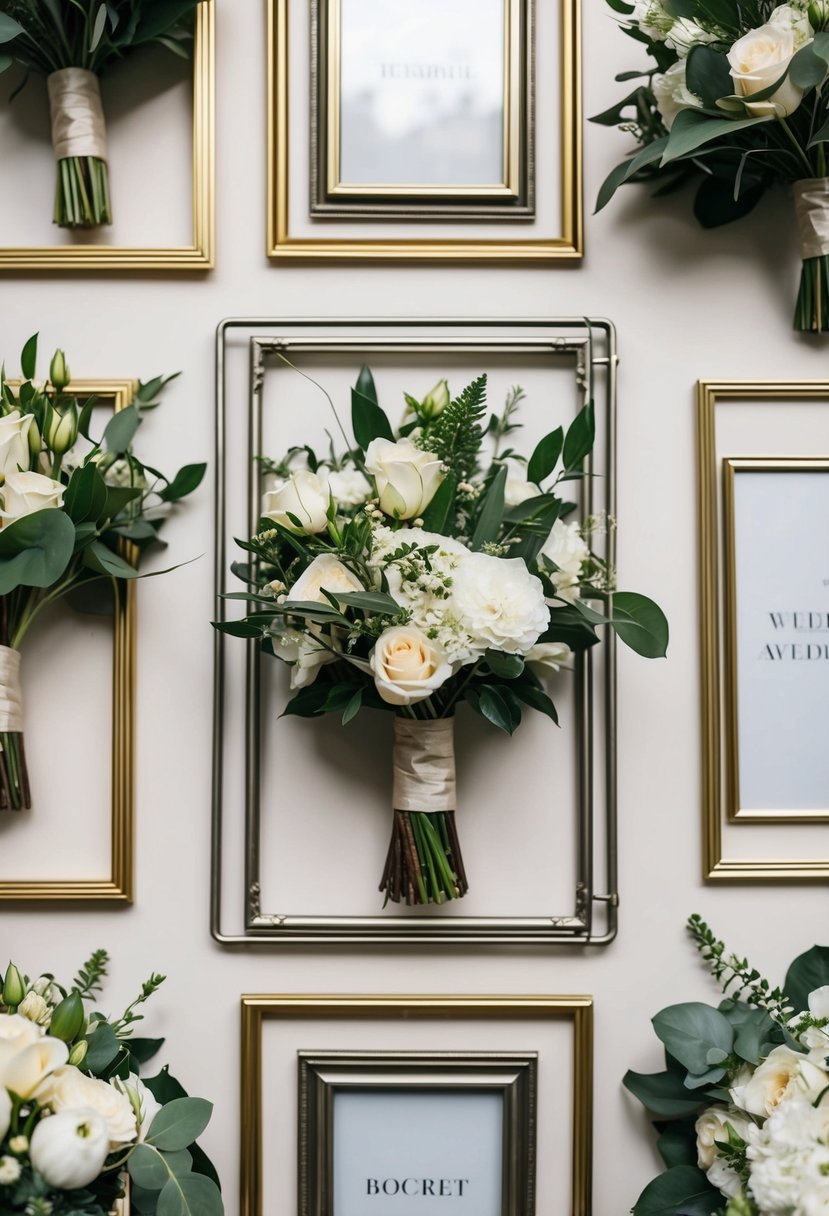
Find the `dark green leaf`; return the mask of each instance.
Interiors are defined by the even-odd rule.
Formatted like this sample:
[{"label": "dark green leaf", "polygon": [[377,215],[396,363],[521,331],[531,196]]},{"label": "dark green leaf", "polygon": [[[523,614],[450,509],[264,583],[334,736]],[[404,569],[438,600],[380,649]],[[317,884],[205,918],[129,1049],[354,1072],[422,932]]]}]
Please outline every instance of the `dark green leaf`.
[{"label": "dark green leaf", "polygon": [[391,596],[381,592],[350,592],[348,593],[338,593],[335,598],[339,604],[366,612],[371,615],[397,615],[401,610],[400,606]]},{"label": "dark green leaf", "polygon": [[72,556],[75,542],[75,529],[68,515],[60,509],[46,509],[21,518],[0,530],[0,595],[7,594],[19,586],[51,587],[64,572]]},{"label": "dark green leaf", "polygon": [[648,144],[633,156],[614,168],[605,180],[600,189],[596,204],[596,212],[600,212],[607,204],[621,185],[628,181],[642,169],[662,159],[668,142],[668,136],[663,136]]},{"label": "dark green leaf", "polygon": [[[34,334],[25,344],[21,354],[21,368],[24,379],[28,381],[34,379],[36,372],[37,353],[38,341],[38,334]],[[7,20],[12,20],[1,13],[0,18]]]},{"label": "dark green leaf", "polygon": [[563,457],[565,469],[571,471],[580,469],[586,456],[591,452],[595,439],[595,419],[593,403],[589,402],[578,414],[568,429],[563,447]]},{"label": "dark green leaf", "polygon": [[355,387],[360,394],[369,401],[378,406],[379,402],[374,378],[370,368],[365,364],[361,367]]},{"label": "dark green leaf", "polygon": [[487,491],[481,504],[471,543],[472,551],[480,551],[483,546],[496,540],[500,529],[504,514],[504,499],[507,474],[507,467],[504,465],[498,470]]},{"label": "dark green leaf", "polygon": [[489,649],[485,653],[485,659],[492,673],[502,679],[514,679],[521,675],[524,670],[524,660],[522,656],[510,654],[501,651]]},{"label": "dark green leaf", "polygon": [[709,1005],[698,1002],[687,1002],[668,1007],[659,1012],[652,1020],[655,1032],[671,1055],[675,1059],[692,1074],[703,1075],[709,1070],[708,1052],[713,1048],[718,1048],[729,1055],[734,1045],[734,1030],[723,1014]]},{"label": "dark green leaf", "polygon": [[140,1065],[145,1063],[155,1056],[163,1045],[165,1040],[161,1038],[149,1038],[131,1037],[123,1042],[135,1062]]},{"label": "dark green leaf", "polygon": [[103,1021],[98,1021],[95,1025],[95,1030],[87,1036],[89,1046],[83,1069],[98,1077],[105,1072],[117,1057],[121,1049],[121,1045],[110,1025]]},{"label": "dark green leaf", "polygon": [[101,3],[97,13],[90,40],[89,51],[92,52],[97,48],[103,34],[107,18],[107,9],[105,3]]},{"label": "dark green leaf", "polygon": [[696,1095],[688,1091],[683,1082],[683,1074],[669,1070],[654,1074],[644,1074],[628,1071],[623,1080],[624,1085],[654,1115],[666,1118],[677,1118],[696,1114],[705,1100],[702,1095]]},{"label": "dark green leaf", "polygon": [[694,215],[703,228],[715,228],[742,218],[753,210],[766,191],[766,185],[763,181],[753,184],[747,183],[735,200],[733,181],[714,176],[706,176],[700,184],[695,196],[694,205]]},{"label": "dark green leaf", "polygon": [[345,726],[359,711],[362,705],[363,689],[361,686],[353,695],[344,709],[342,716],[342,725]]},{"label": "dark green leaf", "polygon": [[190,1174],[183,1177],[169,1180],[159,1196],[156,1216],[225,1216],[220,1193],[215,1185],[210,1179],[199,1174]]},{"label": "dark green leaf", "polygon": [[695,1119],[687,1119],[657,1126],[660,1133],[657,1147],[667,1168],[682,1165],[697,1166],[698,1155]]},{"label": "dark green leaf", "polygon": [[829,33],[818,32],[810,42],[805,45],[796,53],[789,66],[788,75],[793,84],[806,91],[822,83],[826,77],[829,64]]},{"label": "dark green leaf", "polygon": [[520,722],[520,711],[516,722],[514,709],[504,691],[492,685],[479,685],[474,688],[467,686],[466,698],[474,709],[491,723],[511,736]]},{"label": "dark green leaf", "polygon": [[543,642],[562,642],[567,644],[577,653],[599,643],[594,629],[576,609],[569,605],[559,607],[553,607],[550,611],[549,625],[539,640]]},{"label": "dark green leaf", "polygon": [[352,389],[352,429],[358,445],[364,452],[375,438],[383,438],[393,442],[394,437],[392,428],[386,415],[377,402],[377,396],[373,378],[368,368],[362,367],[356,387]]},{"label": "dark green leaf", "polygon": [[527,467],[527,479],[538,486],[552,473],[561,455],[564,442],[563,427],[558,427],[541,439],[534,450]]},{"label": "dark green leaf", "polygon": [[424,530],[443,535],[447,534],[447,524],[452,520],[457,478],[454,472],[450,472],[441,483],[428,506],[423,513]]},{"label": "dark green leaf", "polygon": [[259,623],[247,620],[239,620],[235,621],[213,622],[214,627],[221,633],[233,637],[247,639],[257,639],[263,637],[266,627],[265,623]]},{"label": "dark green leaf", "polygon": [[159,495],[162,500],[168,502],[178,501],[190,494],[201,484],[207,468],[205,463],[185,465],[176,475],[171,483],[162,490]]},{"label": "dark green leaf", "polygon": [[704,1173],[695,1166],[677,1165],[658,1177],[645,1188],[633,1209],[633,1216],[714,1216],[723,1209],[723,1198],[720,1192],[709,1183]]},{"label": "dark green leaf", "polygon": [[139,572],[121,557],[113,552],[101,541],[94,541],[84,550],[84,565],[97,573],[116,578],[133,579],[139,577]]},{"label": "dark green leaf", "polygon": [[140,15],[133,43],[137,45],[156,39],[170,30],[195,9],[198,0],[153,0],[152,4],[135,6]]},{"label": "dark green leaf", "polygon": [[717,51],[706,45],[698,44],[693,46],[687,58],[687,84],[690,91],[701,99],[706,109],[713,109],[719,99],[732,93],[734,87],[727,57],[724,53]]},{"label": "dark green leaf", "polygon": [[89,428],[94,410],[99,403],[98,399],[92,396],[85,401],[79,413],[78,427],[79,433],[89,440]]},{"label": "dark green leaf", "polygon": [[515,695],[529,707],[546,715],[557,725],[559,724],[558,714],[554,703],[547,693],[531,684],[519,680],[512,687]]},{"label": "dark green leaf", "polygon": [[808,1010],[808,995],[817,988],[829,985],[829,947],[815,946],[796,958],[789,968],[784,985],[784,991],[797,1012],[804,1012]]},{"label": "dark green leaf", "polygon": [[200,1136],[209,1122],[213,1108],[211,1103],[204,1099],[192,1097],[182,1097],[173,1100],[162,1107],[153,1120],[145,1141],[165,1151],[177,1151],[186,1148]]},{"label": "dark green leaf", "polygon": [[734,1052],[742,1059],[754,1065],[759,1064],[764,1053],[763,1049],[773,1038],[777,1032],[776,1024],[763,1009],[751,1007],[740,1001],[725,1000],[718,1006],[736,1032]]},{"label": "dark green leaf", "polygon": [[140,421],[139,411],[137,405],[132,405],[115,413],[110,420],[104,432],[103,441],[109,451],[117,453],[122,453],[128,451],[134,437]]},{"label": "dark green leaf", "polygon": [[90,463],[76,469],[72,474],[64,498],[64,509],[76,525],[89,521],[95,524],[104,516],[108,499],[107,486],[95,464]]},{"label": "dark green leaf", "polygon": [[689,155],[712,141],[772,120],[766,117],[715,118],[692,109],[682,110],[676,117],[660,164],[664,165]]},{"label": "dark green leaf", "polygon": [[649,658],[665,658],[669,640],[669,626],[664,614],[657,604],[647,597],[632,592],[618,592],[613,595],[611,626],[623,642],[641,656]]},{"label": "dark green leaf", "polygon": [[562,503],[554,494],[543,494],[527,499],[521,503],[506,510],[504,517],[506,523],[523,523],[543,530],[546,539],[561,511]]},{"label": "dark green leaf", "polygon": [[138,487],[115,487],[107,486],[107,498],[104,513],[106,519],[114,519],[130,503],[142,496],[143,491]]}]

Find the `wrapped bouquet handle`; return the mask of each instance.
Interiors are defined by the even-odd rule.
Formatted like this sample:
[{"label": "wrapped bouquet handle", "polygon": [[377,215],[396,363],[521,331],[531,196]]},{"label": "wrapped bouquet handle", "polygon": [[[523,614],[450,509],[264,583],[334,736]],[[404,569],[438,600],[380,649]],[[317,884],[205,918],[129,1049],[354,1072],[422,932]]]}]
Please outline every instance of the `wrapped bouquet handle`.
[{"label": "wrapped bouquet handle", "polygon": [[57,168],[57,182],[55,202],[54,222],[60,226],[73,227],[92,227],[111,223],[108,175],[106,129],[98,76],[94,72],[76,67],[68,67],[52,73],[46,78],[50,105],[53,147]]},{"label": "wrapped bouquet handle", "polygon": [[24,744],[22,695],[20,675],[21,655],[19,651],[6,645],[0,645],[0,810],[18,810],[30,808],[31,799]]},{"label": "wrapped bouquet handle", "polygon": [[404,899],[409,904],[439,903],[464,896],[468,888],[455,822],[456,792],[454,739],[454,717],[423,721],[398,716],[394,718],[393,790],[394,819],[391,839],[380,889],[393,903]]},{"label": "wrapped bouquet handle", "polygon": [[795,326],[802,331],[824,332],[829,326],[829,176],[799,180],[793,183],[795,209],[798,225],[803,265],[795,319]]}]

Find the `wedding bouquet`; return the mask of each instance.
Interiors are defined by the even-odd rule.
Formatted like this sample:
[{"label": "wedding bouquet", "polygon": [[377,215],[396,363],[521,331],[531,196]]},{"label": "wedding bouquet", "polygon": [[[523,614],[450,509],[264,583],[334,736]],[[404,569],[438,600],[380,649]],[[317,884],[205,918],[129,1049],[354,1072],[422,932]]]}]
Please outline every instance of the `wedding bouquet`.
[{"label": "wedding bouquet", "polygon": [[13,65],[45,75],[50,103],[53,147],[58,170],[53,222],[65,228],[89,228],[111,223],[105,122],[99,76],[135,48],[155,43],[186,59],[188,42],[192,39],[192,15],[198,0],[0,0],[0,74]]},{"label": "wedding bouquet", "polygon": [[826,147],[829,136],[829,0],[797,0],[781,5],[765,0],[607,0],[628,35],[645,46],[654,65],[643,71],[626,71],[615,78],[620,81],[642,80],[627,97],[592,121],[619,126],[642,146],[637,153],[613,170],[600,190],[596,209],[603,207],[625,181],[654,182],[658,196],[692,180],[697,183],[694,213],[704,227],[714,227],[742,217],[754,208],[767,189],[779,182],[792,186],[804,268],[794,318],[795,329],[819,332],[829,330],[829,188]]},{"label": "wedding bouquet", "polygon": [[138,387],[133,404],[113,415],[99,439],[92,438],[95,398],[80,402],[66,390],[71,381],[63,352],[57,351],[51,362],[49,382],[36,381],[37,335],[28,341],[20,357],[24,379],[15,389],[0,367],[0,810],[29,808],[31,801],[23,734],[23,712],[20,681],[21,645],[31,625],[49,605],[64,597],[78,611],[112,612],[115,581],[140,577],[136,564],[148,546],[162,544],[157,535],[171,506],[195,490],[204,476],[205,464],[185,465],[172,480],[136,458],[131,445],[144,413],[158,405],[157,397],[169,380],[160,377]]},{"label": "wedding bouquet", "polygon": [[153,973],[137,997],[117,1019],[85,1006],[93,1001],[107,970],[108,953],[96,950],[67,990],[48,973],[31,982],[10,962],[0,990],[0,1211],[6,1216],[108,1216],[124,1193],[125,1173],[131,1178],[131,1208],[142,1216],[197,1213],[201,1216],[224,1216],[216,1171],[196,1142],[210,1120],[212,1103],[188,1096],[166,1067],[146,1081],[139,1078],[140,1068],[164,1045],[162,1040],[133,1037],[134,1025],[144,1017],[138,1011],[166,978]]},{"label": "wedding bouquet", "polygon": [[698,915],[689,919],[689,931],[727,997],[716,1008],[702,1003],[684,1003],[662,1010],[652,1024],[665,1049],[666,1070],[653,1076],[628,1072],[624,1084],[650,1111],[659,1134],[659,1150],[668,1169],[646,1188],[632,1211],[638,1216],[814,1216],[829,1212],[829,947],[815,947],[793,961],[782,988],[773,988],[746,960],[729,953]]},{"label": "wedding bouquet", "polygon": [[[486,375],[477,379],[453,399],[445,379],[420,400],[406,394],[407,411],[397,436],[379,404],[372,373],[364,366],[352,395],[353,443],[338,422],[345,448],[319,457],[311,447],[290,450],[281,460],[260,462],[275,483],[265,494],[258,533],[239,544],[252,558],[232,568],[252,589],[232,595],[255,606],[245,619],[216,624],[225,633],[252,640],[290,666],[293,696],[284,712],[313,718],[334,711],[347,723],[364,707],[395,713],[393,832],[380,888],[390,900],[424,904],[462,897],[468,887],[455,822],[454,712],[461,702],[509,735],[518,729],[525,708],[558,718],[543,677],[598,640],[596,625],[608,624],[640,655],[664,656],[668,627],[660,608],[641,595],[613,591],[613,572],[590,550],[589,537],[600,521],[579,524],[561,489],[581,477],[594,441],[593,407],[585,406],[565,433],[560,426],[541,439],[528,459],[503,444],[516,429],[522,391],[513,389],[501,414],[486,419]],[[587,600],[606,604],[606,613],[587,605]]]}]

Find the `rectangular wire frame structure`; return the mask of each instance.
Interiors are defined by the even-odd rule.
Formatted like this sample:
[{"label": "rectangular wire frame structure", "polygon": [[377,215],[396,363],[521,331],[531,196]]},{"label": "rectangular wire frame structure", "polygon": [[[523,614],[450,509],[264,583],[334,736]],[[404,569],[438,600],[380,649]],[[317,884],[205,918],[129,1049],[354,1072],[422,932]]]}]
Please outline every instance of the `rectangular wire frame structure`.
[{"label": "rectangular wire frame structure", "polygon": [[[225,722],[225,636],[216,630],[214,648],[213,804],[212,808],[211,933],[222,944],[372,943],[376,944],[565,943],[578,946],[610,944],[617,932],[616,644],[612,632],[603,638],[601,666],[590,649],[575,661],[577,777],[575,893],[572,907],[543,916],[476,917],[459,915],[310,916],[270,912],[261,906],[259,650],[255,643],[247,643],[246,698],[244,933],[224,932],[222,880],[226,816],[223,743]],[[584,518],[604,511],[616,517],[616,412],[617,354],[615,329],[609,321],[584,319],[474,320],[385,318],[350,321],[318,319],[290,320],[235,318],[224,320],[217,329],[216,414],[215,620],[225,620],[229,570],[226,540],[226,344],[233,331],[275,329],[274,336],[250,336],[248,512],[252,532],[259,519],[259,494],[251,471],[261,447],[262,393],[267,359],[277,354],[354,352],[355,357],[374,352],[544,354],[573,366],[580,405],[593,399],[604,456],[595,478],[590,458],[581,501]],[[615,534],[608,528],[603,557],[615,567]],[[597,726],[604,742],[604,754],[597,759]],[[599,506],[597,482],[604,490]]]}]

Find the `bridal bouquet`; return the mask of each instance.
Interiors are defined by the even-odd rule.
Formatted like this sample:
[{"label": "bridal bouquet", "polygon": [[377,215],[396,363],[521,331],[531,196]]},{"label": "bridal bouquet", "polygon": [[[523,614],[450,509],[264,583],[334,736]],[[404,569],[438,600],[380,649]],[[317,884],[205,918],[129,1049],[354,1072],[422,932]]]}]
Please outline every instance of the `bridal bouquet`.
[{"label": "bridal bouquet", "polygon": [[184,466],[172,480],[138,460],[131,447],[143,413],[158,404],[157,396],[168,381],[160,377],[138,387],[133,405],[114,414],[99,438],[92,438],[95,398],[80,403],[67,389],[71,379],[61,350],[52,357],[49,382],[36,381],[37,335],[28,341],[20,357],[24,380],[15,388],[0,367],[0,810],[29,808],[31,801],[23,734],[23,711],[20,680],[21,645],[31,625],[49,605],[64,597],[78,611],[111,612],[116,580],[139,578],[138,558],[149,546],[161,544],[158,535],[171,506],[198,487],[206,469],[203,464]]},{"label": "bridal bouquet", "polygon": [[778,6],[769,0],[608,0],[627,34],[645,47],[654,65],[643,71],[628,71],[616,77],[620,81],[641,80],[627,97],[592,121],[620,127],[641,145],[639,151],[612,171],[601,189],[596,207],[601,210],[624,181],[652,182],[660,195],[688,181],[696,181],[695,216],[704,227],[714,227],[742,217],[756,205],[767,189],[779,182],[791,186],[799,230],[803,267],[794,323],[797,330],[823,332],[829,329],[829,188],[826,147],[829,136],[829,1],[797,0]]},{"label": "bridal bouquet", "polygon": [[746,960],[729,953],[697,915],[689,920],[689,931],[727,997],[716,1008],[702,1003],[684,1003],[662,1010],[652,1024],[665,1049],[666,1070],[653,1076],[628,1072],[624,1083],[655,1117],[661,1155],[668,1169],[646,1188],[633,1210],[636,1216],[798,1216],[815,1216],[829,1212],[829,947],[815,947],[792,962],[782,988],[773,988]]},{"label": "bridal bouquet", "polygon": [[[565,433],[559,426],[538,443],[528,460],[503,443],[516,428],[522,393],[513,389],[500,416],[486,417],[486,376],[482,376],[453,398],[444,379],[421,400],[406,395],[407,411],[397,436],[379,405],[372,373],[364,367],[352,395],[353,443],[339,424],[345,447],[319,458],[312,448],[293,449],[278,461],[261,461],[274,482],[264,495],[258,533],[239,544],[252,559],[233,568],[252,588],[232,596],[255,606],[245,619],[217,624],[224,633],[251,639],[290,666],[293,695],[285,712],[313,718],[334,711],[346,723],[365,707],[394,712],[394,828],[380,888],[390,900],[423,904],[461,897],[468,888],[455,821],[454,712],[461,702],[509,735],[517,729],[527,708],[558,719],[543,679],[571,655],[597,643],[596,625],[608,624],[641,655],[664,655],[668,628],[660,609],[644,596],[613,591],[613,573],[590,550],[589,536],[600,521],[579,524],[561,490],[581,476],[595,437],[592,405],[585,407]],[[587,599],[606,605],[606,613],[587,605]]]},{"label": "bridal bouquet", "polygon": [[65,228],[89,228],[111,223],[107,157],[107,139],[99,76],[135,48],[155,43],[186,59],[188,41],[192,40],[192,15],[198,0],[0,0],[0,74],[14,64],[45,76],[50,104],[53,147],[58,170],[53,222]]},{"label": "bridal bouquet", "polygon": [[196,1142],[210,1120],[213,1105],[203,1099],[190,1097],[166,1069],[145,1081],[139,1078],[140,1069],[161,1047],[164,1041],[133,1037],[134,1026],[144,1016],[138,1011],[166,978],[153,973],[120,1018],[111,1018],[90,1007],[105,975],[109,956],[102,950],[96,951],[67,990],[47,974],[30,983],[10,962],[0,989],[0,1211],[6,1216],[108,1216],[124,1191],[124,1174],[130,1174],[132,1210],[145,1216],[196,1213],[200,1216],[224,1216],[216,1171]]}]

